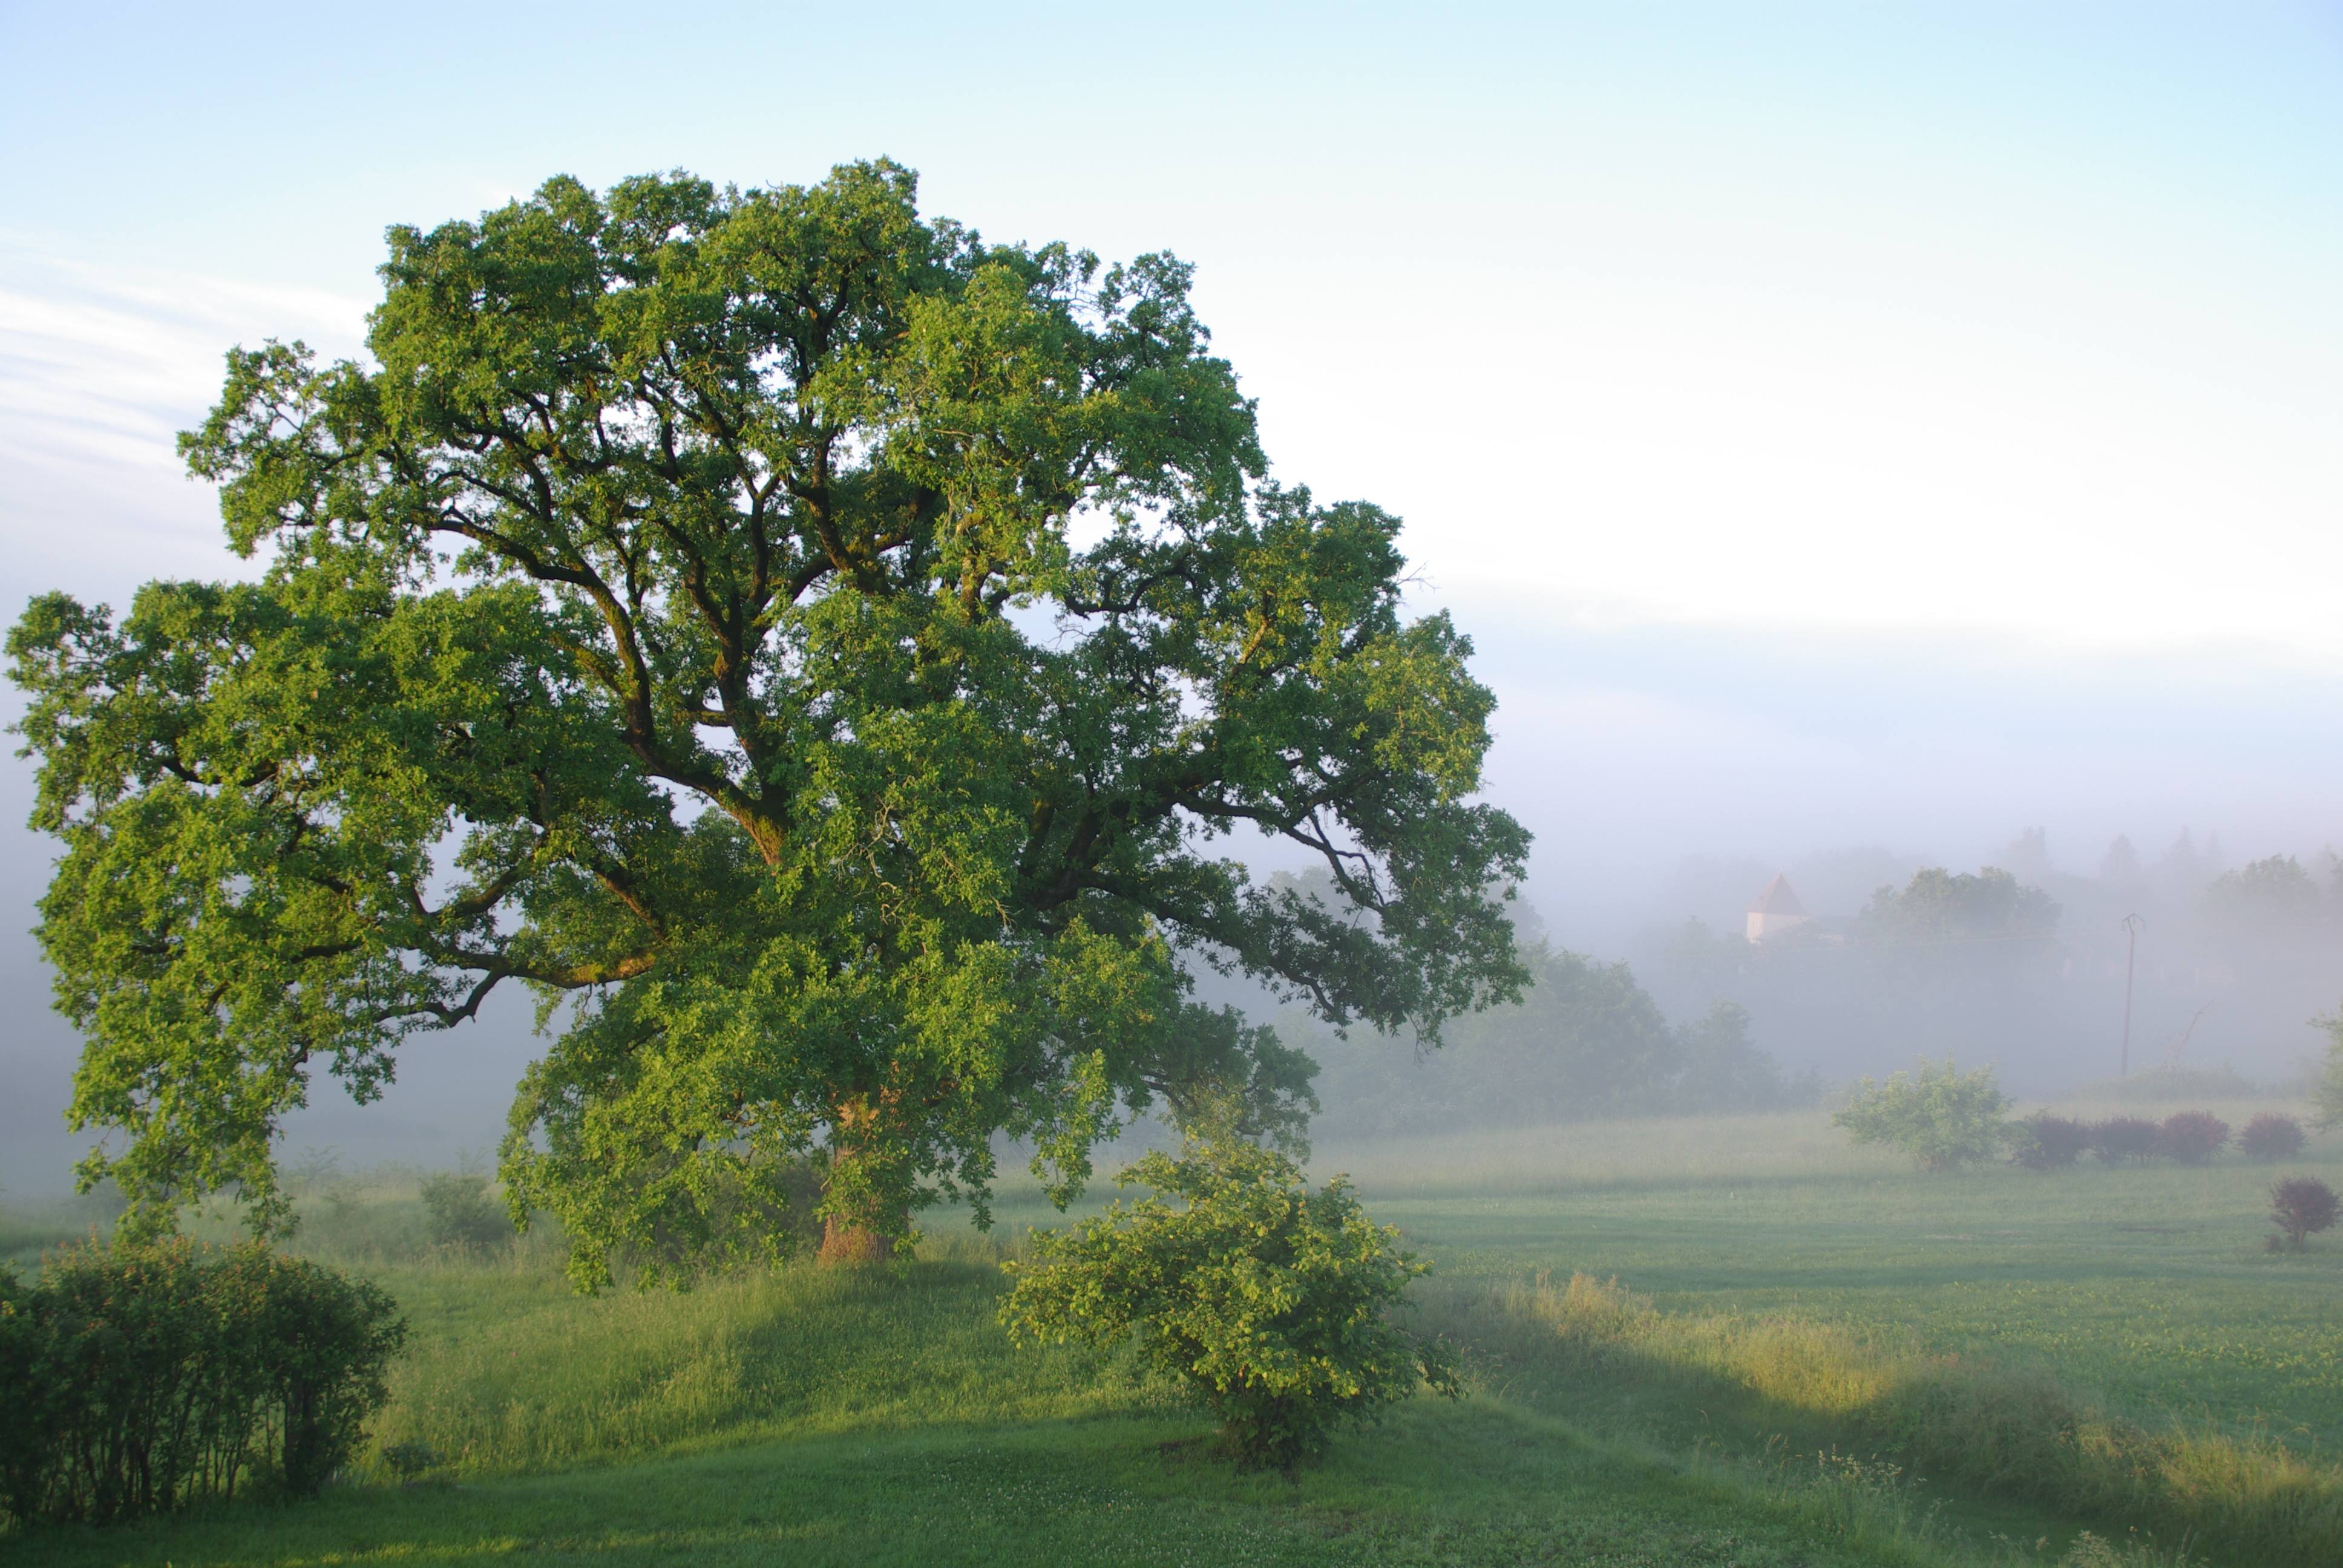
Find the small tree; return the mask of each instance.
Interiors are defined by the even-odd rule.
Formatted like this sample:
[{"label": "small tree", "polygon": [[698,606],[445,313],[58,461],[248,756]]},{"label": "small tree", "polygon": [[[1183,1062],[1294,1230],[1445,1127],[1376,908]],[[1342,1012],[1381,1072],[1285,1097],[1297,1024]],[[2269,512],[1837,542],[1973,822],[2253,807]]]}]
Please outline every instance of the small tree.
[{"label": "small tree", "polygon": [[2300,1151],[2306,1141],[2305,1130],[2298,1120],[2282,1114],[2266,1112],[2256,1115],[2246,1126],[2239,1136],[2240,1150],[2249,1158],[2268,1161],[2291,1157]]},{"label": "small tree", "polygon": [[2106,1163],[2135,1162],[2143,1164],[2161,1152],[2162,1130],[2158,1124],[2137,1117],[2122,1116],[2105,1120],[2094,1125],[2092,1131],[2092,1151]]},{"label": "small tree", "polygon": [[2014,1161],[2027,1168],[2045,1171],[2073,1166],[2091,1143],[2091,1128],[2082,1121],[2041,1112],[2011,1125]]},{"label": "small tree", "polygon": [[1122,1205],[1066,1231],[1036,1234],[1037,1265],[1009,1265],[1016,1282],[1001,1313],[1012,1336],[1037,1342],[1113,1344],[1135,1330],[1141,1356],[1212,1412],[1242,1467],[1287,1467],[1321,1451],[1338,1424],[1371,1420],[1424,1382],[1453,1397],[1459,1390],[1455,1368],[1445,1349],[1390,1322],[1406,1284],[1429,1268],[1395,1246],[1396,1230],[1373,1224],[1346,1179],[1339,1176],[1313,1193],[1290,1159],[1246,1141],[1192,1140],[1179,1157],[1151,1152],[1117,1181],[1144,1183],[1163,1196]]},{"label": "small tree", "polygon": [[2323,1181],[2312,1177],[2295,1177],[2278,1181],[2271,1187],[2271,1214],[2292,1250],[2303,1251],[2308,1235],[2331,1228],[2338,1219],[2338,1204],[2337,1193]]},{"label": "small tree", "polygon": [[1855,1143],[1885,1143],[1907,1152],[1926,1170],[1941,1171],[1991,1158],[2009,1141],[2010,1131],[2003,1117],[2011,1101],[1996,1086],[1990,1067],[1962,1073],[1948,1057],[1940,1069],[1922,1061],[1916,1076],[1899,1071],[1882,1083],[1866,1077],[1857,1083],[1847,1104],[1834,1116],[1834,1123],[1846,1130]]},{"label": "small tree", "polygon": [[2170,1117],[2159,1128],[2157,1152],[2182,1163],[2197,1165],[2207,1164],[2228,1141],[2229,1125],[2217,1117],[2205,1111],[2183,1111]]},{"label": "small tree", "polygon": [[478,1173],[442,1172],[427,1178],[421,1184],[420,1198],[429,1215],[430,1240],[437,1244],[485,1250],[502,1245],[514,1235],[513,1226],[503,1206],[488,1194],[487,1176]]},{"label": "small tree", "polygon": [[2343,1125],[2343,1010],[2313,1020],[2314,1026],[2323,1030],[2329,1037],[2322,1075],[2313,1088],[2312,1097],[2318,1111],[2317,1121],[2321,1130]]}]

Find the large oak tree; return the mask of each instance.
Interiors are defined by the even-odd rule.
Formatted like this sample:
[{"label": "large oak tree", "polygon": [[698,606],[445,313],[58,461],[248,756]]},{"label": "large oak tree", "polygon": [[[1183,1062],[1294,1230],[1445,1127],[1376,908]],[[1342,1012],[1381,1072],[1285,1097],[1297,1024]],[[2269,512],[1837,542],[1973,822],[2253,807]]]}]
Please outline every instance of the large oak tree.
[{"label": "large oak tree", "polygon": [[[59,594],[35,600],[9,638],[41,783],[35,821],[65,844],[38,931],[85,1048],[72,1118],[115,1134],[82,1168],[133,1195],[132,1227],[163,1227],[176,1202],[228,1189],[265,1231],[289,1218],[270,1161],[276,1129],[323,1064],[362,1101],[380,1091],[405,1037],[463,1024],[508,980],[535,989],[550,1043],[519,1086],[502,1166],[516,1204],[560,1216],[581,1282],[602,1279],[615,1247],[653,1262],[769,1248],[792,1162],[815,1156],[831,1253],[880,1251],[939,1193],[985,1193],[999,1134],[1031,1141],[1055,1192],[1072,1191],[1101,1134],[1148,1106],[1290,1130],[1311,1106],[1308,1060],[1191,993],[1196,960],[1255,976],[1337,1023],[1423,1031],[1520,987],[1501,898],[1522,870],[1526,834],[1475,795],[1492,704],[1445,617],[1403,619],[1395,518],[1269,482],[1249,402],[1190,309],[1187,267],[1159,255],[1111,268],[1065,246],[1002,246],[917,213],[910,173],[885,162],[841,168],[818,186],[739,192],[681,176],[630,179],[600,196],[567,178],[476,222],[392,230],[367,364],[319,364],[297,344],[233,353],[218,407],[181,442],[258,581],[149,583],[121,620]],[[1250,876],[1237,853],[1256,830],[1308,849],[1334,894]]]}]

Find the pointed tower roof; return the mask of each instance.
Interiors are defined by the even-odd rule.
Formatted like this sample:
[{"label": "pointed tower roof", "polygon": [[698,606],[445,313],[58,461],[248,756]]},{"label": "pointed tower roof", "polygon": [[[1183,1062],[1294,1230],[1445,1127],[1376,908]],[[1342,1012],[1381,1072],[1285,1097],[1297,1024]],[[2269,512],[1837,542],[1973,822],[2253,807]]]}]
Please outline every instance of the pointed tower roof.
[{"label": "pointed tower roof", "polygon": [[1748,913],[1765,915],[1806,916],[1807,912],[1783,874],[1776,874],[1748,909]]}]

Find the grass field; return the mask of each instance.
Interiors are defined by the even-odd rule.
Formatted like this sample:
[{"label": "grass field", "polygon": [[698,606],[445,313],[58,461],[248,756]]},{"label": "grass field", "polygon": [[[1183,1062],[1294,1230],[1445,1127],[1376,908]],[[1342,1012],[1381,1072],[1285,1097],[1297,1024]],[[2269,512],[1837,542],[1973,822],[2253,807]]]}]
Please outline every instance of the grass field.
[{"label": "grass field", "polygon": [[[2332,1236],[2302,1255],[2267,1252],[2267,1191],[2274,1170],[2228,1157],[2210,1167],[2105,1167],[2087,1159],[2071,1171],[2040,1174],[2004,1166],[1924,1175],[1893,1154],[1850,1147],[1819,1112],[1768,1117],[1608,1124],[1477,1140],[1323,1151],[1319,1166],[1353,1170],[1379,1216],[1402,1225],[1451,1280],[1516,1280],[1542,1271],[1615,1277],[1666,1312],[1793,1313],[1866,1332],[1893,1331],[1928,1351],[2040,1367],[2143,1422],[2203,1421],[2343,1455],[2343,1241]],[[2286,1166],[2343,1186],[2343,1137],[2328,1136]],[[2236,1125],[2267,1104],[2209,1106]]]},{"label": "grass field", "polygon": [[[1319,1151],[1319,1171],[1352,1170],[1376,1211],[1437,1262],[1422,1320],[1461,1343],[1473,1373],[1464,1402],[1421,1402],[1295,1478],[1236,1476],[1201,1444],[1207,1423],[1113,1356],[1012,1352],[992,1320],[1000,1260],[1049,1210],[1013,1191],[989,1239],[937,1216],[920,1261],[870,1271],[788,1271],[709,1281],[685,1295],[571,1296],[543,1237],[489,1259],[427,1248],[408,1175],[352,1189],[308,1226],[307,1246],[377,1278],[403,1304],[415,1333],[376,1434],[435,1454],[420,1483],[401,1486],[377,1455],[318,1505],[237,1508],[122,1529],[0,1536],[0,1554],[45,1563],[460,1563],[523,1553],[548,1561],[856,1563],[2320,1563],[2343,1483],[2329,1457],[2343,1430],[2343,1242],[2329,1235],[2298,1256],[2263,1251],[2264,1168],[1988,1170],[1936,1177],[1845,1143],[1820,1114],[1612,1124]],[[0,1223],[17,1256],[88,1223],[64,1210]],[[2343,1140],[2328,1138],[2286,1166],[2343,1181]]]}]

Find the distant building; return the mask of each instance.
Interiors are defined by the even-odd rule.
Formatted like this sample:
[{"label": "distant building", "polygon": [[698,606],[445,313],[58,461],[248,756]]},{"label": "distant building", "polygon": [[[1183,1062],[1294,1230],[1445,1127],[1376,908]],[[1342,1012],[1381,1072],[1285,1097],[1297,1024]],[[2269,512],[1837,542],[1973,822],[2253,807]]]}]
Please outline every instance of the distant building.
[{"label": "distant building", "polygon": [[1747,941],[1757,943],[1805,924],[1810,917],[1784,875],[1777,874],[1748,908],[1745,930]]}]

